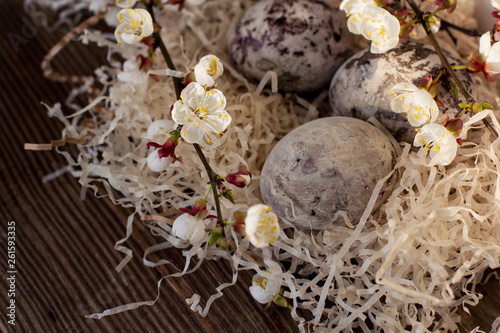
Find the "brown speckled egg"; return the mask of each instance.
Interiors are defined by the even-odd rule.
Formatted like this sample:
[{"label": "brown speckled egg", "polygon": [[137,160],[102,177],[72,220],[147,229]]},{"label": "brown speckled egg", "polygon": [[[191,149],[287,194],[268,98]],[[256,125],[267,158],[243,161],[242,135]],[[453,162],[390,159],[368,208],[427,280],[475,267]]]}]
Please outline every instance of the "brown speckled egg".
[{"label": "brown speckled egg", "polygon": [[[378,120],[392,133],[396,140],[412,143],[416,132],[414,127],[409,124],[406,114],[393,112],[390,107],[390,102],[395,96],[391,92],[393,86],[398,83],[405,82],[412,82],[416,87],[424,76],[432,74],[442,66],[437,54],[430,46],[412,42],[413,43],[401,43],[398,47],[383,54],[371,54],[368,48],[356,54],[346,61],[335,74],[331,82],[329,96],[333,115],[348,116],[366,120],[373,116]],[[461,110],[451,91],[449,83],[444,82],[436,98],[444,104],[444,108],[440,108],[440,114],[436,122],[440,124],[446,112],[452,117]],[[458,77],[472,95],[476,97],[476,89],[472,77],[465,70],[455,71]],[[460,60],[446,53],[446,55],[452,64],[460,64]]]},{"label": "brown speckled egg", "polygon": [[[277,215],[289,221],[295,226],[302,229],[325,230],[332,224],[344,224],[344,219],[340,217],[333,221],[336,212],[345,211],[353,223],[357,223],[365,209],[377,182],[390,173],[396,162],[396,153],[390,141],[384,133],[368,122],[348,117],[329,117],[314,120],[296,128],[279,141],[267,158],[262,171],[263,178],[260,183],[261,194],[265,203],[270,206]],[[375,206],[375,210],[387,198],[396,182],[393,175],[384,185]],[[292,212],[292,204],[296,217]]]},{"label": "brown speckled egg", "polygon": [[278,88],[283,91],[296,92],[313,91],[328,85],[334,73],[341,64],[351,55],[353,35],[347,30],[345,14],[322,1],[316,0],[264,0],[259,2],[247,11],[242,17],[230,37],[229,44],[230,54],[236,65],[244,74],[247,78],[261,80],[267,71],[271,70],[276,72],[278,76]]}]

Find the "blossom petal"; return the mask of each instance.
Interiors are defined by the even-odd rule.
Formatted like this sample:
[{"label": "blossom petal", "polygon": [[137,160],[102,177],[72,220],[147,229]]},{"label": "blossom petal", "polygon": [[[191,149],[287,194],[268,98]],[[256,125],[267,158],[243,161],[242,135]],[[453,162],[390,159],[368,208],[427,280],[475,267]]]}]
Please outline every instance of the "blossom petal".
[{"label": "blossom petal", "polygon": [[163,134],[169,134],[169,132],[173,130],[174,124],[174,122],[168,119],[162,119],[154,122],[148,127],[148,132],[147,130],[148,135],[152,137]]},{"label": "blossom petal", "polygon": [[259,286],[255,285],[252,286],[248,288],[253,298],[258,302],[262,304],[266,304],[272,301],[273,297],[270,293],[266,292],[266,290]]},{"label": "blossom petal", "polygon": [[490,33],[488,30],[487,32],[483,34],[480,38],[479,45],[479,53],[483,54],[486,58],[489,54],[491,49],[491,38]]},{"label": "blossom petal", "polygon": [[202,126],[196,125],[196,123],[190,122],[186,124],[183,127],[181,131],[181,135],[184,140],[189,143],[201,143],[203,139],[203,131]]},{"label": "blossom petal", "polygon": [[367,5],[371,5],[374,6],[377,4],[372,0],[343,0],[339,7],[339,9],[347,13],[345,14],[351,15],[351,14],[363,11]]},{"label": "blossom petal", "polygon": [[121,7],[122,8],[130,8],[134,6],[136,4],[137,0],[116,0],[115,2],[117,6]]},{"label": "blossom petal", "polygon": [[152,170],[152,171],[159,172],[165,171],[170,165],[172,161],[172,159],[170,156],[166,157],[159,157],[158,150],[155,150],[148,156],[147,161],[148,168]]},{"label": "blossom petal", "polygon": [[205,119],[207,119],[206,126],[208,126],[212,131],[217,133],[218,134],[222,134],[219,132],[222,132],[228,127],[232,120],[231,116],[224,110],[222,111],[218,111],[211,114]]},{"label": "blossom petal", "polygon": [[177,101],[173,106],[171,114],[173,121],[178,124],[183,125],[188,122],[188,117],[191,113],[186,105],[182,104],[181,101]]},{"label": "blossom petal", "polygon": [[500,42],[495,42],[491,47],[490,52],[487,58],[486,59],[486,65],[491,74],[495,74],[500,73]]}]

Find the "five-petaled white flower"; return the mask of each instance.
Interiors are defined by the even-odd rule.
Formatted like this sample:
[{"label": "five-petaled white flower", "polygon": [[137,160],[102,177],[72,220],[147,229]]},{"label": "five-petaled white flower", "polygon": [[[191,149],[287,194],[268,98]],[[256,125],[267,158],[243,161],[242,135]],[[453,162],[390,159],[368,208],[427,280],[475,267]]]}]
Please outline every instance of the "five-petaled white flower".
[{"label": "five-petaled white flower", "polygon": [[423,128],[418,129],[413,143],[415,147],[422,147],[424,154],[428,152],[431,159],[431,165],[441,165],[445,166],[451,163],[455,157],[457,152],[458,144],[454,135],[447,130],[444,126],[434,123],[423,125]]},{"label": "five-petaled white flower", "polygon": [[137,0],[115,0],[116,5],[122,8],[130,8],[134,6],[136,4]]},{"label": "five-petaled white flower", "polygon": [[193,216],[187,213],[184,213],[175,219],[172,227],[172,231],[173,235],[184,240],[188,241],[193,244],[194,244],[200,241],[207,235],[206,228],[204,221]]},{"label": "five-petaled white flower", "polygon": [[189,143],[201,143],[205,135],[209,137],[208,141],[211,141],[210,137],[212,132],[220,134],[227,128],[232,119],[228,112],[224,110],[226,103],[226,99],[222,92],[216,89],[207,90],[200,84],[196,82],[192,82],[181,92],[181,99],[174,104],[172,111],[172,119],[178,124],[183,126],[181,130],[181,135],[184,140]]},{"label": "five-petaled white flower", "polygon": [[253,298],[258,302],[262,304],[266,304],[272,301],[275,295],[279,293],[281,286],[282,278],[281,269],[280,268],[278,272],[262,271],[269,274],[268,277],[255,274],[252,279],[252,286],[248,287]]},{"label": "five-petaled white flower", "polygon": [[439,114],[439,107],[429,93],[425,90],[420,89],[411,83],[407,82],[395,84],[390,93],[397,94],[395,98],[390,103],[391,110],[397,113],[406,113],[408,116],[408,120],[411,125],[415,127],[421,126],[427,122],[434,122]]},{"label": "five-petaled white flower", "polygon": [[123,42],[130,44],[136,44],[144,38],[150,36],[154,30],[152,18],[148,11],[143,9],[124,9],[119,12],[117,16],[120,23],[115,31],[115,37],[117,40],[119,45]]},{"label": "five-petaled white flower", "polygon": [[200,84],[205,87],[210,87],[216,84],[214,80],[223,74],[223,66],[219,58],[213,55],[206,55],[200,59],[199,63],[194,67],[194,73],[196,78],[196,82]]},{"label": "five-petaled white flower", "polygon": [[245,232],[248,238],[253,245],[259,248],[266,247],[275,242],[279,235],[280,229],[277,216],[271,211],[271,207],[262,204],[258,204],[253,206],[247,211],[247,215],[245,219]]},{"label": "five-petaled white flower", "polygon": [[363,35],[367,39],[372,41],[370,51],[373,53],[383,53],[397,46],[399,40],[400,24],[397,18],[384,9],[375,5],[374,1],[356,0],[345,0],[340,4],[340,9],[344,10],[348,17],[348,28],[351,33]]},{"label": "five-petaled white flower", "polygon": [[492,46],[490,32],[488,31],[481,36],[479,46],[479,53],[483,54],[485,58],[486,66],[488,72],[492,74],[496,74],[500,73],[500,42],[495,42]]}]

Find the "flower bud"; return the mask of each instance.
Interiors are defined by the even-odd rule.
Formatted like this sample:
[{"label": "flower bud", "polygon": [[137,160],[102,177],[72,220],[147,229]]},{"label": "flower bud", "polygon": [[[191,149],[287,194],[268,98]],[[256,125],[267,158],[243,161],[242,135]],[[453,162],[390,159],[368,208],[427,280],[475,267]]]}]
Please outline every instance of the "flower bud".
[{"label": "flower bud", "polygon": [[242,188],[248,185],[252,177],[251,173],[245,170],[241,170],[236,173],[228,174],[225,179],[228,182],[238,187]]},{"label": "flower bud", "polygon": [[202,219],[205,218],[208,212],[206,208],[206,200],[204,199],[200,199],[195,205],[192,209],[183,208],[179,208],[180,211],[188,214]]},{"label": "flower bud", "polygon": [[153,171],[159,171],[152,168],[149,163],[150,159],[152,163],[154,160],[156,164],[161,163],[165,158],[171,157],[174,164],[177,160],[182,163],[182,160],[175,155],[175,149],[178,144],[180,134],[176,130],[167,141],[162,145],[152,142],[147,143],[147,147],[153,147],[158,148],[158,152],[154,152],[151,154],[157,154],[157,158],[154,156],[148,158],[148,163]]},{"label": "flower bud", "polygon": [[186,213],[176,218],[172,227],[172,232],[175,236],[184,240],[188,241],[193,244],[198,242],[202,240],[206,236],[205,225],[203,220],[197,218]]}]

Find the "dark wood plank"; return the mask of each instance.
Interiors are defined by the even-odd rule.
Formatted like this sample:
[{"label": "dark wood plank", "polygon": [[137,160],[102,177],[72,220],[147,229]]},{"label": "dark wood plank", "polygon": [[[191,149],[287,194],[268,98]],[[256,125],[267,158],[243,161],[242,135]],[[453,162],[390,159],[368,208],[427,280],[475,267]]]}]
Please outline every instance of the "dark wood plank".
[{"label": "dark wood plank", "polygon": [[[26,22],[33,22],[22,10],[22,1],[12,0],[0,3],[3,19],[1,23],[0,102],[2,117],[0,124],[2,147],[0,151],[0,211],[2,250],[0,296],[2,306],[8,303],[7,262],[4,243],[7,231],[7,221],[16,221],[16,327],[7,325],[6,313],[2,310],[0,322],[11,332],[183,332],[194,331],[219,332],[268,331],[272,332],[297,331],[295,324],[287,312],[261,313],[259,305],[252,301],[248,288],[251,278],[251,272],[241,272],[242,279],[236,286],[226,289],[225,296],[214,303],[206,319],[188,309],[185,299],[195,293],[200,294],[205,301],[220,283],[231,281],[230,268],[225,261],[205,263],[197,274],[176,279],[172,278],[162,282],[160,299],[155,305],[97,320],[85,319],[84,315],[127,303],[155,299],[157,292],[156,282],[163,276],[177,271],[174,267],[146,268],[141,261],[144,249],[159,242],[140,221],[136,221],[134,234],[125,244],[134,251],[134,259],[119,273],[113,269],[124,256],[113,249],[114,243],[124,236],[126,219],[130,212],[104,199],[100,200],[89,194],[84,202],[80,201],[80,184],[68,174],[45,185],[42,181],[43,176],[66,165],[65,160],[55,152],[23,151],[24,142],[44,143],[60,138],[61,124],[47,117],[45,109],[40,105],[41,101],[51,104],[64,101],[72,86],[45,81],[40,70],[40,63],[45,53],[65,32],[63,28],[50,35],[40,28],[29,38],[23,35]],[[65,54],[58,57],[56,67],[68,73],[87,74],[104,61],[103,52],[73,42]],[[183,267],[183,258],[179,250],[173,250],[161,254],[178,267]],[[17,51],[11,42],[15,38],[10,32],[22,38]]]},{"label": "dark wood plank", "polygon": [[[30,35],[27,27],[32,20],[22,10],[22,0],[9,0],[0,2],[0,88],[0,138],[2,145],[0,152],[0,238],[2,242],[0,297],[2,308],[0,322],[10,332],[264,332],[297,332],[296,324],[285,309],[263,314],[259,310],[260,306],[253,301],[248,290],[252,272],[241,272],[239,283],[225,291],[225,296],[215,302],[206,319],[192,312],[184,300],[196,292],[206,300],[221,282],[230,281],[230,266],[223,261],[205,263],[196,274],[166,280],[162,285],[160,298],[155,305],[97,320],[84,319],[84,315],[126,303],[154,299],[157,291],[156,284],[161,277],[176,271],[173,267],[147,268],[141,263],[144,249],[159,242],[140,221],[136,221],[134,234],[125,244],[134,251],[134,258],[120,274],[113,269],[124,256],[113,249],[115,241],[124,236],[126,219],[130,212],[104,199],[97,199],[90,193],[84,202],[80,200],[80,184],[68,174],[45,185],[42,181],[43,176],[66,165],[65,160],[55,152],[35,152],[22,150],[25,142],[43,143],[60,138],[61,124],[48,117],[40,101],[52,104],[65,99],[72,86],[47,81],[42,77],[40,63],[45,53],[65,32],[63,28],[51,34],[39,29]],[[479,306],[471,309],[472,316],[464,315],[461,328],[465,332],[479,325],[487,331],[500,311],[499,301],[500,289],[497,281],[492,279],[482,289],[485,295]],[[16,221],[16,327],[8,326],[4,305],[9,301],[5,245],[8,221]],[[58,57],[58,68],[69,73],[88,73],[103,61],[103,53],[73,42],[64,56]],[[162,251],[161,256],[182,267],[183,259],[179,250]],[[17,51],[12,42],[14,34],[22,38]]]}]

